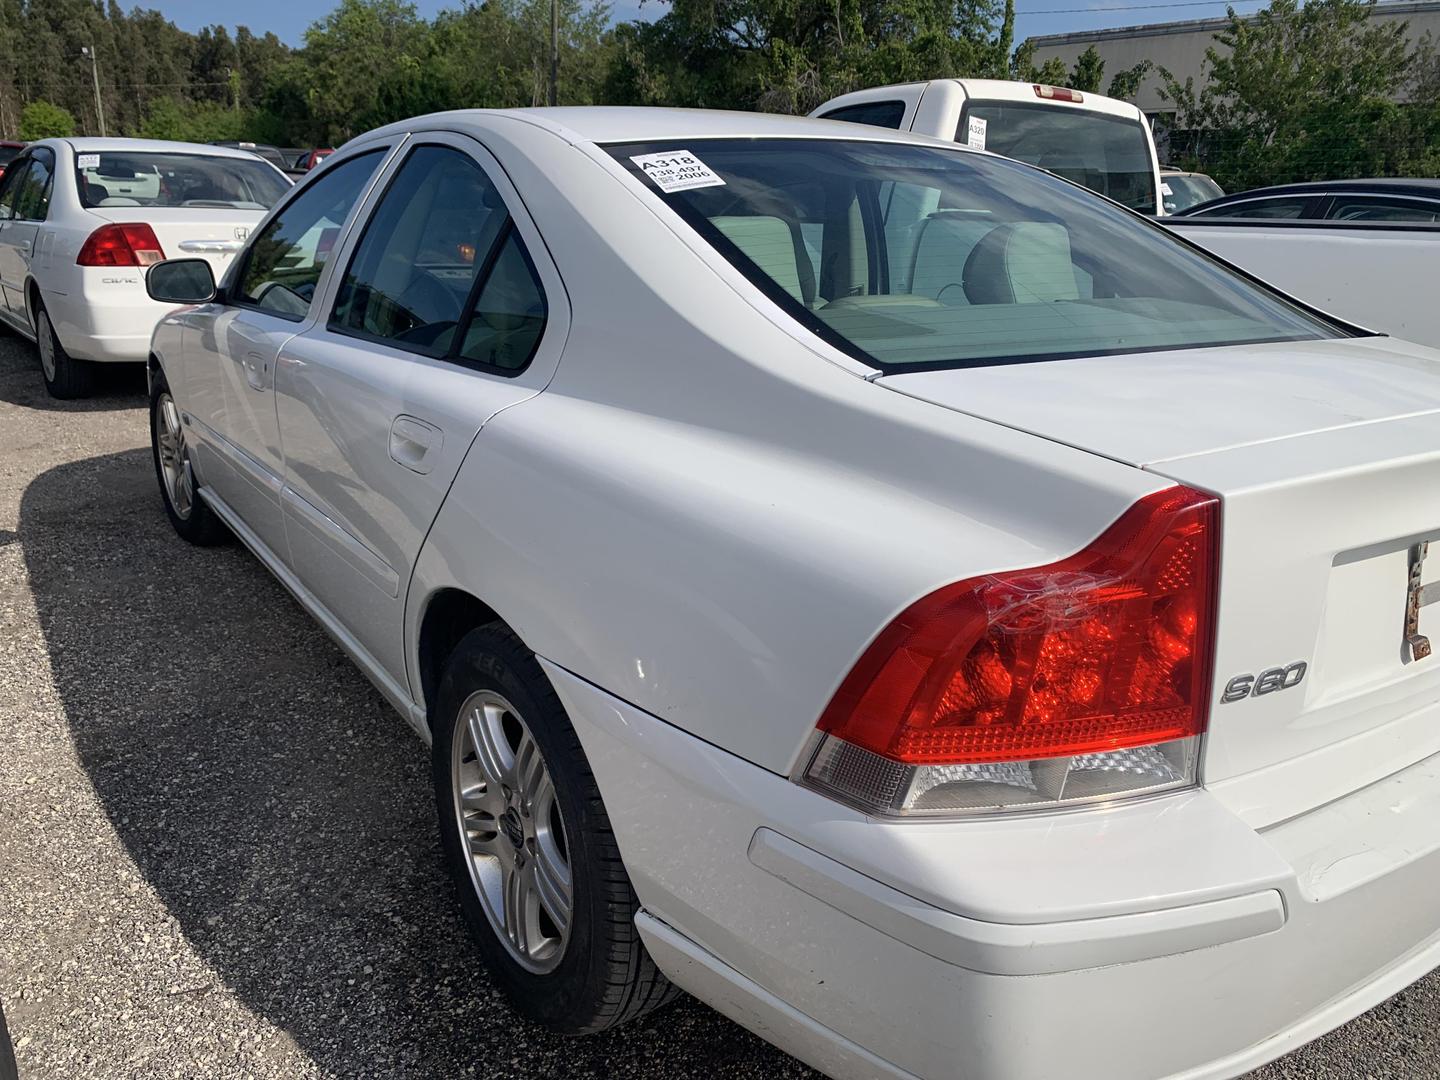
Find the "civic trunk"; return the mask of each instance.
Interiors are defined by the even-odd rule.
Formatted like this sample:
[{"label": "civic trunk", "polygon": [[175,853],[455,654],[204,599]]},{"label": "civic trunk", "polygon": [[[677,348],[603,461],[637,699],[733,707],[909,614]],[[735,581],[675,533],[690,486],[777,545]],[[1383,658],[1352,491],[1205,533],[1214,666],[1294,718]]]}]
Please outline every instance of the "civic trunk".
[{"label": "civic trunk", "polygon": [[1286,819],[1440,752],[1440,603],[1440,542],[1427,559],[1427,541],[1440,541],[1440,353],[1387,339],[1368,339],[1156,353],[887,376],[878,381],[891,389],[1141,467],[1222,496],[1222,546],[1216,663],[1202,773],[1207,786],[1255,827]]},{"label": "civic trunk", "polygon": [[204,258],[209,262],[218,281],[244,244],[247,237],[264,215],[261,211],[212,207],[178,207],[172,208],[107,206],[93,209],[89,212],[111,223],[146,222],[153,228],[166,258]]}]

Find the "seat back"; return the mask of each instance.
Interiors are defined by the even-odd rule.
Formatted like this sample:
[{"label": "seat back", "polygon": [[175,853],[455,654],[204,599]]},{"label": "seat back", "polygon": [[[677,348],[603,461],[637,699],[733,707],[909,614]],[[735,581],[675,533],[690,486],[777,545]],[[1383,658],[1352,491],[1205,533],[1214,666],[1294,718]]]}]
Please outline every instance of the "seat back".
[{"label": "seat back", "polygon": [[754,263],[782,289],[800,303],[811,307],[815,298],[815,273],[798,226],[778,216],[718,216],[709,219],[712,225]]},{"label": "seat back", "polygon": [[976,244],[967,261],[964,272],[964,292],[972,304],[1049,302],[1080,299],[1067,230],[1059,224],[1039,222],[1016,222],[996,228]]},{"label": "seat back", "polygon": [[969,303],[963,284],[964,272],[969,256],[978,242],[995,227],[987,217],[961,211],[939,210],[929,215],[920,223],[910,278],[910,294],[936,300],[948,305],[961,305]]}]

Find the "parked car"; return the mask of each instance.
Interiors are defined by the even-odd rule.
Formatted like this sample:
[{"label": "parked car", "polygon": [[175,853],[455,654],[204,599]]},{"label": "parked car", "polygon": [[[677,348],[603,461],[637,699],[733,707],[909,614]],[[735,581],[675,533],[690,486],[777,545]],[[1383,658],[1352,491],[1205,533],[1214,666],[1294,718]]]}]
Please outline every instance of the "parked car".
[{"label": "parked car", "polygon": [[0,140],[0,178],[2,178],[7,167],[26,145],[22,142],[4,140]]},{"label": "parked car", "polygon": [[1203,173],[1161,168],[1160,174],[1162,203],[1166,214],[1175,214],[1201,203],[1224,196],[1225,192],[1212,178]]},{"label": "parked car", "polygon": [[294,167],[299,172],[307,172],[319,165],[324,159],[334,153],[333,149],[329,148],[306,150],[296,157]]},{"label": "parked car", "polygon": [[0,180],[0,317],[20,334],[37,341],[46,387],[54,397],[69,398],[86,395],[92,383],[92,362],[145,361],[154,324],[166,309],[146,297],[143,284],[145,268],[171,254],[199,253],[219,269],[239,250],[247,233],[292,183],[283,174],[248,153],[195,144],[124,139],[75,138],[43,140],[29,145]]},{"label": "parked car", "polygon": [[1149,121],[1134,104],[1092,93],[1031,83],[982,79],[944,79],[880,87],[842,95],[821,105],[811,116],[875,125],[958,142],[1036,165],[1144,213],[1161,214],[1159,166]]},{"label": "parked car", "polygon": [[1167,225],[1181,235],[1303,301],[1353,323],[1433,347],[1440,347],[1440,309],[1433,301],[1433,283],[1440,274],[1440,180],[1380,180],[1295,185],[1234,194],[1167,218]]},{"label": "parked car", "polygon": [[1433,223],[1440,219],[1440,179],[1362,179],[1299,183],[1249,190],[1214,199],[1186,209],[1183,216],[1367,222]]},{"label": "parked car", "polygon": [[216,286],[211,263],[182,259],[152,266],[146,285],[157,302],[183,305],[157,325],[149,368],[154,462],[167,516],[180,537],[201,545],[235,534],[287,585],[430,744],[443,855],[492,976],[524,1015],[563,1032],[595,1032],[636,1017],[683,988],[833,1077],[940,1077],[1103,1080],[1239,1075],[1350,1018],[1440,962],[1440,667],[1428,650],[1426,537],[1440,537],[1440,352],[1355,332],[1231,271],[1156,224],[1024,163],[875,127],[757,114],[605,108],[453,112],[392,125],[353,140],[279,204]]},{"label": "parked car", "polygon": [[267,144],[259,144],[247,141],[220,141],[209,144],[215,146],[244,150],[267,161],[283,172],[291,168],[290,162],[286,155],[278,148]]}]

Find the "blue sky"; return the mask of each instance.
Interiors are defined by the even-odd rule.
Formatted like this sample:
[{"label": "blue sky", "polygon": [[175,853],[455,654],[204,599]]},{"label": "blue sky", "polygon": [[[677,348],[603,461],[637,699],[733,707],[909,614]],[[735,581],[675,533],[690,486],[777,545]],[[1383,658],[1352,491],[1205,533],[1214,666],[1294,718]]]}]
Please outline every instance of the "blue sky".
[{"label": "blue sky", "polygon": [[[1145,4],[1143,0],[1017,0],[1017,41],[1032,35],[1167,21],[1223,16],[1226,6],[1225,1],[1171,0],[1167,3]],[[257,32],[272,30],[289,44],[301,44],[305,28],[333,8],[335,0],[246,0],[244,23]],[[220,16],[213,0],[142,0],[141,7],[157,8],[183,29],[192,30],[234,17]],[[667,9],[659,0],[613,0],[613,15],[618,22],[638,17],[656,18]],[[459,6],[452,0],[418,0],[417,7],[428,17],[444,7]],[[1257,10],[1262,4],[1256,0],[1236,0],[1237,9],[1243,12]]]}]

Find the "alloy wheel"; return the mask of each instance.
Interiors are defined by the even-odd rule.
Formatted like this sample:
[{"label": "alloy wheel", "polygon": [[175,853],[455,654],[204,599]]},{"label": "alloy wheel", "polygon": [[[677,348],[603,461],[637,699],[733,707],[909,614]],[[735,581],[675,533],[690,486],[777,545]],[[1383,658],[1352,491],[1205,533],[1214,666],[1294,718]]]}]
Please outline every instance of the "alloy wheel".
[{"label": "alloy wheel", "polygon": [[160,466],[164,479],[166,496],[176,516],[187,521],[193,509],[194,491],[193,474],[183,427],[177,406],[168,392],[162,392],[157,399],[157,438]]},{"label": "alloy wheel", "polygon": [[510,702],[494,691],[482,690],[470,695],[462,705],[454,730],[451,759],[453,801],[472,884],[495,933],[515,961],[534,974],[553,972],[563,958],[573,917],[573,882],[565,825],[549,769],[528,726]]},{"label": "alloy wheel", "polygon": [[42,369],[46,380],[52,383],[56,381],[57,361],[55,350],[55,340],[47,312],[42,309],[38,314],[36,320],[36,338]]}]

